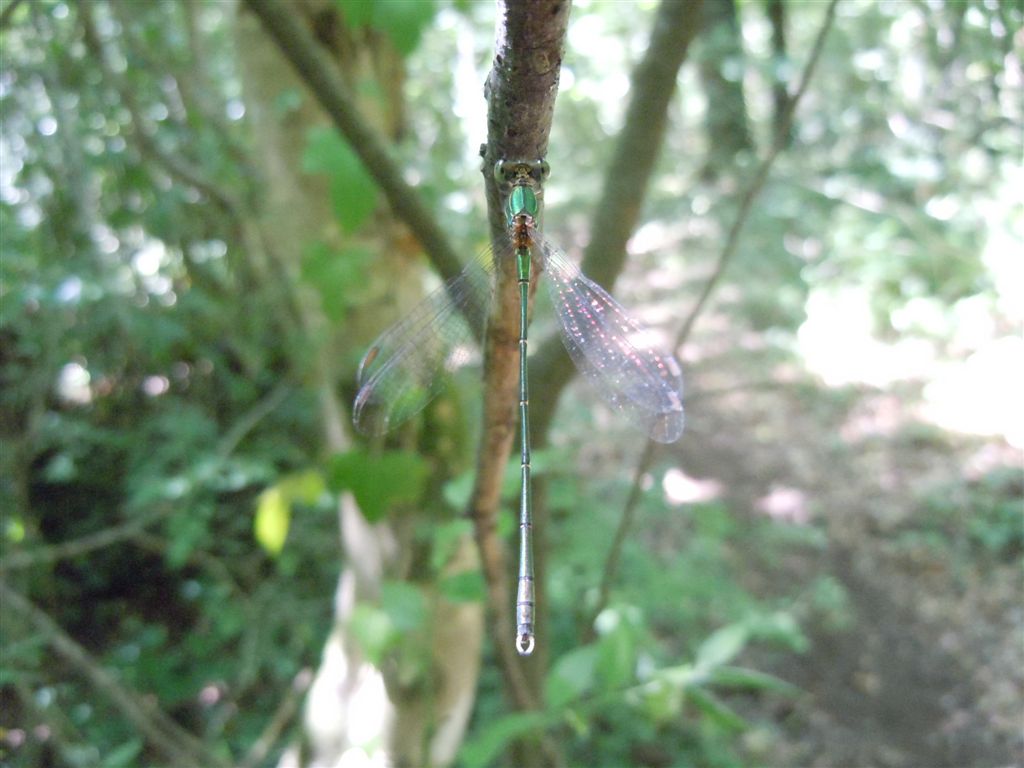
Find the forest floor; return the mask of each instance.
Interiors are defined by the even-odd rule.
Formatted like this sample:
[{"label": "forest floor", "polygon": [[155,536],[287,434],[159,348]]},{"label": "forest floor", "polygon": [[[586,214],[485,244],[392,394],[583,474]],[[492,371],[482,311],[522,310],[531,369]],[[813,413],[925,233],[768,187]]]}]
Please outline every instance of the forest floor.
[{"label": "forest floor", "polygon": [[[733,509],[772,515],[798,526],[815,526],[823,533],[824,544],[788,553],[783,562],[765,563],[754,550],[737,555],[762,566],[748,569],[748,588],[767,600],[779,596],[780,589],[814,582],[837,585],[832,606],[803,616],[811,644],[804,654],[757,653],[750,663],[798,686],[805,693],[792,703],[751,702],[747,715],[769,725],[770,739],[750,739],[750,754],[759,764],[804,767],[981,768],[1024,764],[1024,607],[1019,528],[1024,500],[1022,453],[999,441],[956,437],[915,419],[916,391],[848,390],[842,393],[806,385],[731,393],[691,407],[686,465],[689,474],[721,483]],[[1002,482],[992,489],[983,477],[1002,467]]]}]

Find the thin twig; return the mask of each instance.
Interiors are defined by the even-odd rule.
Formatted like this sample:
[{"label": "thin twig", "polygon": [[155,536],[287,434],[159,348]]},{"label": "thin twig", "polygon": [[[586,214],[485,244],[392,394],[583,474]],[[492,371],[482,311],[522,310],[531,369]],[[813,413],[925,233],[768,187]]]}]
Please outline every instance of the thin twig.
[{"label": "thin twig", "polygon": [[140,516],[80,538],[54,545],[38,547],[27,552],[17,552],[0,559],[0,572],[16,570],[58,561],[87,554],[137,536],[149,526],[172,513],[176,509],[172,504],[159,507]]},{"label": "thin twig", "polygon": [[[631,76],[631,95],[621,131],[615,146],[615,155],[606,172],[602,198],[593,217],[593,236],[584,254],[582,269],[599,283],[610,286],[623,268],[626,242],[635,225],[669,122],[669,106],[677,87],[678,73],[687,57],[689,45],[699,27],[700,2],[678,2],[663,0],[655,14],[647,50]],[[574,371],[560,341],[551,338],[540,345],[531,362],[531,385],[541,387],[546,396],[532,406],[533,434],[540,444],[544,443],[559,394],[572,377]],[[544,520],[542,507],[538,504],[535,516],[535,563],[538,585],[544,585]]]},{"label": "thin twig", "polygon": [[286,382],[282,382],[244,414],[226,433],[218,443],[217,454],[223,458],[231,455],[243,439],[266,417],[282,404],[288,395],[292,393],[292,387]]},{"label": "thin twig", "polygon": [[831,0],[808,61],[804,68],[797,90],[789,100],[770,149],[745,191],[735,218],[714,270],[706,282],[703,290],[675,338],[675,348],[679,348],[688,340],[695,323],[725,272],[737,249],[741,232],[745,226],[754,202],[761,192],[776,158],[788,143],[788,134],[796,108],[806,91],[821,54],[827,34],[832,25],[838,0]]},{"label": "thin twig", "polygon": [[[295,5],[268,0],[245,0],[245,6],[258,17],[269,36],[273,39],[381,189],[397,218],[401,219],[419,241],[439,273],[446,280],[458,275],[462,265],[432,213],[423,205],[416,191],[403,181],[401,170],[388,154],[388,147],[362,118],[337,68],[295,14]],[[534,158],[542,155],[546,144],[555,89],[523,89],[523,78],[536,77],[550,84],[557,81],[569,4],[563,0],[537,0],[529,3],[510,3],[503,7],[511,37],[529,41],[529,47],[516,49],[514,57],[502,59],[510,71],[491,81],[492,104],[498,102],[509,108],[503,119],[491,114],[489,150],[502,156]],[[471,507],[474,519],[483,522],[477,529],[487,576],[503,579],[501,545],[492,528],[500,498],[495,494],[475,493]],[[507,418],[486,419],[484,444],[479,453],[496,459],[497,473],[478,472],[477,488],[497,488],[490,478],[501,476],[514,428],[510,409]],[[515,703],[522,708],[534,708],[537,704],[515,657],[507,655],[514,633],[494,634],[503,672]],[[493,588],[496,581],[488,579],[492,608],[507,603],[508,595]],[[514,402],[514,392],[506,398],[485,386],[490,402]],[[508,81],[518,78],[519,92],[504,90]],[[516,35],[516,23],[534,31],[527,35]],[[494,98],[498,91],[512,94],[513,102]],[[500,207],[490,204],[491,220],[500,215]],[[539,95],[535,104],[522,97],[526,93]],[[511,108],[510,104],[524,102],[524,109]],[[502,611],[498,622],[507,621],[507,612]],[[497,195],[487,195],[492,203]]]},{"label": "thin twig", "polygon": [[[745,190],[735,219],[713,271],[693,308],[676,336],[674,348],[679,349],[688,339],[697,320],[737,250],[739,239],[755,200],[761,192],[776,158],[786,145],[795,110],[805,93],[822,52],[825,40],[832,25],[838,0],[831,0],[796,91],[789,100],[784,117],[779,123],[771,148]],[[593,632],[594,619],[608,604],[612,584],[625,540],[634,521],[642,483],[655,454],[655,443],[649,439],[634,471],[632,487],[622,512],[618,526],[606,559],[597,601],[587,624],[589,632]]]},{"label": "thin twig", "polygon": [[57,654],[82,673],[97,690],[105,695],[126,720],[133,724],[154,748],[160,751],[173,765],[202,767],[227,765],[198,739],[180,726],[165,713],[138,693],[123,685],[81,646],[62,630],[51,617],[0,578],[0,601],[5,609],[12,610],[29,621]]},{"label": "thin twig", "polygon": [[305,668],[295,676],[285,696],[263,731],[239,764],[239,768],[253,768],[263,761],[288,727],[292,723],[306,692],[313,680],[312,670]]},{"label": "thin twig", "polygon": [[[123,541],[139,537],[148,527],[174,512],[174,505],[165,505],[134,518],[80,538],[54,545],[39,547],[26,552],[17,552],[0,559],[0,572],[27,568],[87,554]],[[259,422],[280,405],[291,391],[290,386],[282,383],[239,419],[228,431],[219,443],[217,453],[222,460],[229,458],[244,438]]]}]

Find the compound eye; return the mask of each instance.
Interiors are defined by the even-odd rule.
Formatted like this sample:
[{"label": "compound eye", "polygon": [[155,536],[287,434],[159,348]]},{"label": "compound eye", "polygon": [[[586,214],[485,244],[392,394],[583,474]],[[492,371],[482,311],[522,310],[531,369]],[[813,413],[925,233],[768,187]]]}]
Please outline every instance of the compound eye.
[{"label": "compound eye", "polygon": [[506,163],[504,159],[496,161],[494,168],[494,179],[500,184],[506,183],[508,180],[506,173]]},{"label": "compound eye", "polygon": [[535,168],[541,180],[547,179],[550,174],[550,164],[545,160],[540,160],[535,163]]}]

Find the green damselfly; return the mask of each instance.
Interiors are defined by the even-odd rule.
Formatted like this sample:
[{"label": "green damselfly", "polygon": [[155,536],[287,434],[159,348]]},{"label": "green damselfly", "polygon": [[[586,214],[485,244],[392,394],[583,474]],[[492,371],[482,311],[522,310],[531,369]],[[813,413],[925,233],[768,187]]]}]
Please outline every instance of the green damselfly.
[{"label": "green damselfly", "polygon": [[493,288],[496,259],[514,258],[520,298],[519,418],[521,455],[520,548],[516,616],[516,649],[525,656],[534,650],[534,581],[531,537],[532,521],[527,347],[529,285],[534,271],[545,274],[564,343],[576,366],[614,408],[627,414],[632,422],[656,441],[669,444],[680,437],[684,425],[681,371],[674,357],[650,346],[649,334],[602,288],[587,277],[538,231],[540,186],[548,174],[548,163],[541,161],[498,161],[493,172],[503,191],[509,246],[497,255],[489,249],[463,269],[461,273],[426,298],[371,345],[360,366],[352,420],[360,432],[380,435],[418,413],[441,389],[446,374],[473,360],[476,341],[483,338]]}]

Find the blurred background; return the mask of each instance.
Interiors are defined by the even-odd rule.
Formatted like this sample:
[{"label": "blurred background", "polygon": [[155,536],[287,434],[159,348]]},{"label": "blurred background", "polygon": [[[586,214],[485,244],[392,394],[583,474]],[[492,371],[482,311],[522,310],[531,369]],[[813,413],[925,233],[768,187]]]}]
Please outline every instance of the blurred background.
[{"label": "blurred background", "polygon": [[[526,674],[538,708],[517,715],[483,626],[484,594],[464,512],[475,460],[480,374],[460,375],[437,405],[383,448],[358,440],[348,420],[357,363],[371,340],[438,282],[413,239],[245,5],[231,2],[3,0],[0,6],[0,324],[0,542],[0,764],[7,766],[337,765],[846,766],[994,766],[1024,763],[1024,406],[1023,9],[1002,0],[841,1],[808,91],[787,131],[782,113],[825,17],[826,3],[807,0],[706,0],[671,106],[669,129],[614,295],[670,345],[716,268],[743,194],[778,130],[787,137],[717,287],[678,354],[686,380],[687,431],[638,474],[635,513],[612,572],[605,563],[629,501],[645,440],[579,381],[568,386],[538,456],[543,649]],[[288,8],[333,59],[364,114],[465,260],[488,243],[479,153],[487,128],[483,87],[493,54],[496,8],[490,3],[297,1]],[[548,157],[545,232],[575,260],[586,243],[658,3],[577,1],[572,8]],[[502,533],[514,549],[518,459],[503,494]],[[328,681],[378,680],[365,699],[348,698]],[[543,341],[556,325],[540,301],[530,335]],[[351,589],[345,575],[379,571],[372,590]]]}]

